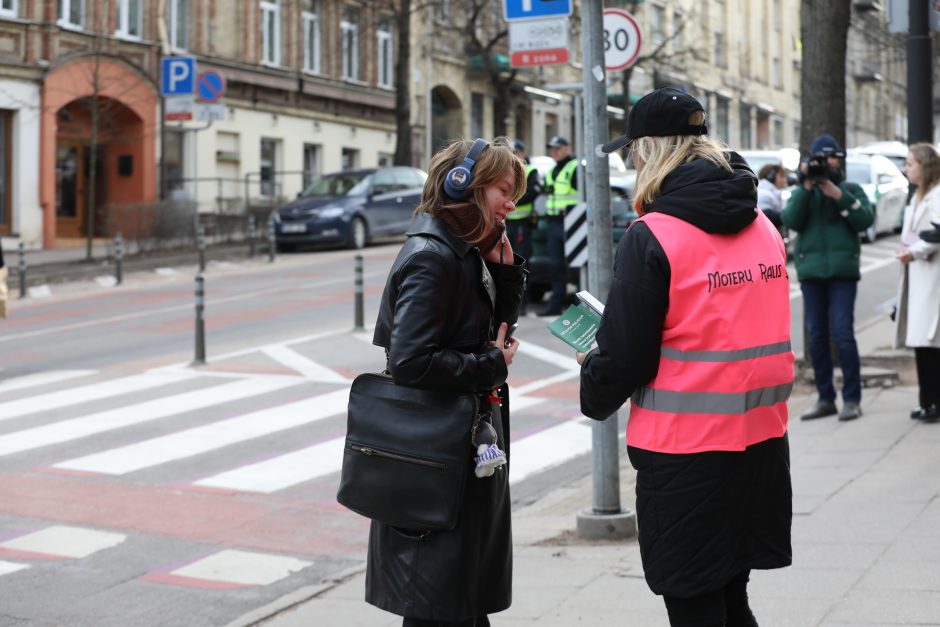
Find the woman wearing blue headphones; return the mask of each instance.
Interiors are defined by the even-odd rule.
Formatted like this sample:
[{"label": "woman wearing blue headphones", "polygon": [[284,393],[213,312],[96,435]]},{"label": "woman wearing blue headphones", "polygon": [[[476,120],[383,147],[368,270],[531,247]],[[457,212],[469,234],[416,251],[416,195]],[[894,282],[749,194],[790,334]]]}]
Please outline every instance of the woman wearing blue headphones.
[{"label": "woman wearing blue headphones", "polygon": [[507,137],[494,140],[457,141],[444,147],[432,158],[421,201],[408,237],[390,271],[380,305],[373,343],[386,349],[388,370],[397,384],[430,389],[477,393],[480,399],[480,414],[467,444],[476,460],[476,472],[468,473],[457,527],[448,531],[403,530],[373,521],[369,541],[366,583],[366,602],[404,617],[403,627],[487,627],[489,614],[507,609],[511,601],[512,551],[508,473],[509,426],[507,374],[519,345],[509,331],[516,323],[524,286],[524,259],[514,254],[503,223],[526,188],[524,168]]}]

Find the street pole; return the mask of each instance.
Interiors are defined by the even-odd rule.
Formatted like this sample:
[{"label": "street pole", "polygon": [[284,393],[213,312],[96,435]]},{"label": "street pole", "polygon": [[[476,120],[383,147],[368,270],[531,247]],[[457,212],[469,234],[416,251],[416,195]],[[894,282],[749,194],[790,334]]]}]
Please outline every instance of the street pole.
[{"label": "street pole", "polygon": [[932,64],[930,30],[930,8],[928,0],[909,0],[909,30],[906,44],[907,56],[908,143],[925,142],[932,142],[933,131],[932,126]]},{"label": "street pole", "polygon": [[[588,209],[589,288],[598,299],[605,299],[612,283],[613,265],[608,156],[600,150],[608,135],[605,67],[603,39],[603,11],[602,0],[583,0],[582,5],[583,95],[584,141],[587,176],[577,182],[586,189]],[[636,534],[636,520],[633,511],[621,509],[619,475],[619,421],[616,413],[603,422],[595,422],[592,426],[593,505],[591,510],[583,510],[577,516],[577,531],[579,536],[592,539],[629,537]]]}]

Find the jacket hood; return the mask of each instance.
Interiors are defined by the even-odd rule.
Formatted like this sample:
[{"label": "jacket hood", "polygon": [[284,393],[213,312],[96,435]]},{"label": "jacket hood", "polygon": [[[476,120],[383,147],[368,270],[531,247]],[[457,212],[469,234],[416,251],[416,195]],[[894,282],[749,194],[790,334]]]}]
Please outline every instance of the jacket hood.
[{"label": "jacket hood", "polygon": [[659,195],[652,202],[647,211],[659,212],[679,218],[708,233],[717,234],[732,234],[740,232],[757,217],[757,178],[740,155],[732,151],[728,155],[733,169],[729,172],[704,159],[697,159],[679,166],[664,179]]}]

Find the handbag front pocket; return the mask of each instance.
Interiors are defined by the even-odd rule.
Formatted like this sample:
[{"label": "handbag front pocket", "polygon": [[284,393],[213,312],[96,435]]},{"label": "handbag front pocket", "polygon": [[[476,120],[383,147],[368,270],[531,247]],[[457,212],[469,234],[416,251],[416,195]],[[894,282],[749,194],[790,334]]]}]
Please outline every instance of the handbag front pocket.
[{"label": "handbag front pocket", "polygon": [[446,470],[448,466],[445,462],[430,460],[383,450],[354,443],[347,443],[348,448],[358,453],[369,456],[373,456],[405,463],[414,464],[437,469]]}]

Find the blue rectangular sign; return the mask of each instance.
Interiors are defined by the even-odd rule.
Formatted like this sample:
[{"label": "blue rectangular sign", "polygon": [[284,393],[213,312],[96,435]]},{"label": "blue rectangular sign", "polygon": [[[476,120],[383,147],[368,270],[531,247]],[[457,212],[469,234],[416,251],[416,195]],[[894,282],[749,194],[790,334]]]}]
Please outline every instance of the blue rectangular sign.
[{"label": "blue rectangular sign", "polygon": [[539,19],[548,17],[567,16],[572,13],[572,0],[504,0],[504,16],[507,21],[520,20]]},{"label": "blue rectangular sign", "polygon": [[195,86],[195,57],[163,57],[161,70],[161,95],[166,96],[172,96],[193,95]]}]

